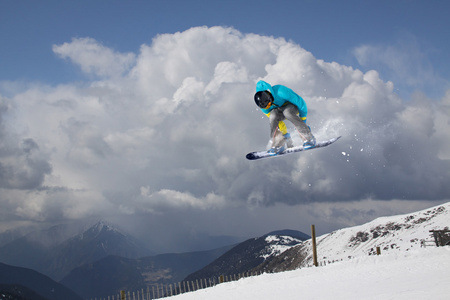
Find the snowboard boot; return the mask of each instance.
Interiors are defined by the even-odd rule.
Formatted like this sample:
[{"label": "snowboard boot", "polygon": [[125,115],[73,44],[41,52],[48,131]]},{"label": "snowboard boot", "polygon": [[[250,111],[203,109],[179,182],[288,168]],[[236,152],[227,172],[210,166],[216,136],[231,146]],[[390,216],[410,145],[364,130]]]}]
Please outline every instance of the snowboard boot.
[{"label": "snowboard boot", "polygon": [[267,152],[273,154],[278,154],[282,153],[285,149],[285,146],[277,146],[279,147],[274,147],[270,148]]},{"label": "snowboard boot", "polygon": [[316,146],[316,140],[314,136],[311,136],[313,137],[309,140],[305,142],[304,141],[303,147],[306,148],[312,148]]}]

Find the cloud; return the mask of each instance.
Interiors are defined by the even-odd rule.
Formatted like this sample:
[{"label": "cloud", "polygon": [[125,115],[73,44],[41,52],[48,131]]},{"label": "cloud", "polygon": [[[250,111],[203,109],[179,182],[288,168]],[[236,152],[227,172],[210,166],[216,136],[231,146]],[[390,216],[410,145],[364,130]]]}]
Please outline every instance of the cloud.
[{"label": "cloud", "polygon": [[18,136],[10,127],[8,116],[12,106],[9,100],[0,96],[0,188],[9,189],[34,189],[39,188],[44,180],[45,175],[50,173],[52,168],[48,160],[48,155],[40,149],[38,143],[31,138]]},{"label": "cloud", "polygon": [[435,71],[429,58],[436,50],[429,49],[423,44],[421,44],[415,36],[407,32],[402,32],[398,37],[396,44],[365,44],[357,47],[352,51],[359,64],[365,68],[373,68],[379,70],[383,75],[383,77],[396,82],[398,91],[403,95],[410,96],[404,91],[415,90],[425,91],[435,97],[439,95],[440,98],[450,86],[449,81],[441,76]]},{"label": "cloud", "polygon": [[[207,216],[244,210],[241,216],[263,210],[269,212],[271,207],[281,214],[277,207],[302,207],[315,203],[343,208],[341,203],[357,203],[364,200],[382,201],[397,199],[432,201],[444,201],[450,197],[449,178],[450,140],[448,130],[450,119],[449,91],[441,100],[430,100],[424,93],[417,93],[407,102],[395,93],[395,82],[382,80],[375,69],[365,72],[351,67],[316,59],[314,55],[292,42],[283,39],[243,33],[231,28],[215,27],[197,27],[181,32],[156,36],[151,43],[142,45],[138,53],[120,53],[91,38],[79,38],[52,48],[55,53],[74,62],[88,75],[87,83],[27,87],[0,102],[0,177],[0,194],[9,196],[0,205],[9,209],[8,219],[27,218],[38,220],[75,219],[95,215],[112,215],[149,214],[161,221],[164,215],[184,215],[211,221]],[[328,148],[293,155],[280,159],[252,162],[245,160],[245,153],[264,149],[269,139],[268,119],[254,106],[253,97],[256,81],[263,79],[273,84],[285,84],[303,96],[309,107],[308,123],[319,141],[341,135],[341,140]],[[374,50],[361,48],[358,55],[362,64]],[[296,144],[302,143],[291,126],[287,123]],[[22,197],[21,201],[11,201],[13,193]]]},{"label": "cloud", "polygon": [[177,191],[165,189],[160,190],[155,193],[151,193],[150,189],[147,187],[141,187],[141,198],[143,202],[147,202],[150,206],[149,209],[153,211],[154,206],[156,211],[162,207],[167,207],[171,208],[175,207],[200,209],[204,210],[212,208],[219,208],[225,205],[225,200],[222,196],[218,196],[212,193],[208,193],[205,197],[199,198],[201,199],[195,197],[189,193],[184,193]]},{"label": "cloud", "polygon": [[74,38],[71,43],[65,43],[61,45],[54,45],[53,48],[54,53],[58,54],[60,57],[69,59],[74,63],[80,66],[83,71],[89,74],[112,77],[119,76],[125,72],[134,64],[135,56],[133,53],[127,53],[125,54],[117,53],[110,49],[102,45],[92,38]]}]

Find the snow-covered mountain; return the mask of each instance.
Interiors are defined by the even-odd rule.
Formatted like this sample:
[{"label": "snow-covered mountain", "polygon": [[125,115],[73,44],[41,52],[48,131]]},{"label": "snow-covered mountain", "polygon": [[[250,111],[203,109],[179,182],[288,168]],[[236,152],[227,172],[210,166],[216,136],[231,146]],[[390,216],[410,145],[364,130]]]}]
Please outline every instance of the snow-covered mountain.
[{"label": "snow-covered mountain", "polygon": [[[33,232],[12,241],[0,247],[0,262],[11,265],[29,268],[40,272],[50,277],[55,280],[60,280],[73,269],[87,263],[91,263],[110,255],[116,255],[128,258],[136,258],[146,256],[152,254],[141,242],[104,221],[100,221],[81,233],[75,235],[72,227],[63,225],[51,227],[50,229]],[[66,237],[71,234],[70,238]]]},{"label": "snow-covered mountain", "polygon": [[151,251],[146,248],[142,243],[130,235],[122,232],[115,227],[103,221],[100,221],[93,226],[79,235],[67,240],[56,247],[50,252],[46,262],[46,274],[48,274],[53,278],[60,280],[75,268],[87,263],[92,263],[110,255],[120,256],[126,258],[136,258],[150,255]]},{"label": "snow-covered mountain", "polygon": [[[434,240],[433,235],[429,230],[437,230],[448,229],[450,226],[450,202],[414,213],[387,217],[378,218],[368,223],[358,226],[342,229],[317,237],[317,251],[319,263],[325,264],[337,261],[348,260],[353,258],[376,254],[376,248],[380,247],[382,253],[389,252],[399,252],[408,251],[430,245],[434,245]],[[297,268],[312,265],[312,241],[310,239],[265,262],[259,269],[268,272],[274,272],[297,269]]]},{"label": "snow-covered mountain", "polygon": [[[379,218],[363,225],[343,229],[317,237],[318,257],[321,267],[312,267],[312,243],[310,239],[288,249],[276,256],[270,257],[254,270],[268,272],[263,275],[225,283],[192,293],[187,293],[173,297],[173,299],[187,300],[216,299],[296,299],[300,297],[306,299],[448,299],[450,292],[450,272],[450,246],[436,248],[431,230],[441,230],[450,228],[450,202],[429,209],[409,214]],[[376,247],[381,247],[381,256],[376,255]],[[281,272],[276,274],[266,274],[272,272]]]},{"label": "snow-covered mountain", "polygon": [[278,231],[256,238],[252,238],[237,245],[207,266],[188,276],[185,280],[192,281],[197,279],[212,278],[221,275],[235,275],[250,271],[254,268],[270,258],[277,256],[294,246],[299,244],[309,236],[301,232],[292,230],[290,231]]}]

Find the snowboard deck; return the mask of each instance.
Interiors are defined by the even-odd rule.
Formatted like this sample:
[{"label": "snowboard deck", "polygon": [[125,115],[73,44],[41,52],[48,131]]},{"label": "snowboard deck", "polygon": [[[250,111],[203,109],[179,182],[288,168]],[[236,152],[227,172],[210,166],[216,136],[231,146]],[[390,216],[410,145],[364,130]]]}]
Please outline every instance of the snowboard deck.
[{"label": "snowboard deck", "polygon": [[342,137],[340,135],[339,137],[333,138],[329,140],[318,142],[317,142],[315,146],[311,147],[307,147],[299,146],[294,147],[285,149],[284,151],[278,154],[274,153],[270,153],[266,150],[267,151],[260,151],[252,152],[247,154],[246,157],[249,160],[256,160],[265,158],[276,157],[280,156],[297,152],[305,151],[320,148],[325,147],[332,144]]}]

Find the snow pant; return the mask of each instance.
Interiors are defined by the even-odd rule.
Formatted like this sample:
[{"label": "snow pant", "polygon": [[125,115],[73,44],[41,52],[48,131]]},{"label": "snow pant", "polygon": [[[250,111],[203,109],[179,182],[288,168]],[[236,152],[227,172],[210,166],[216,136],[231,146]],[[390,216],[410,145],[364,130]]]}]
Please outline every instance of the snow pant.
[{"label": "snow pant", "polygon": [[288,103],[280,107],[273,109],[270,113],[269,119],[270,125],[270,131],[272,142],[272,147],[277,147],[282,146],[285,141],[285,139],[282,133],[278,128],[278,123],[286,119],[292,123],[296,129],[304,142],[314,139],[310,129],[306,124],[299,116],[299,112],[297,107],[294,104]]}]

